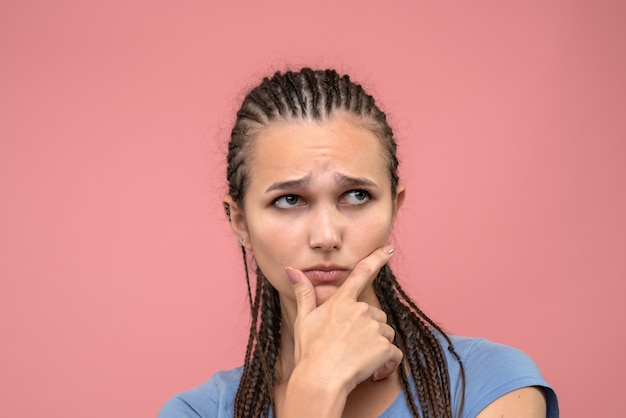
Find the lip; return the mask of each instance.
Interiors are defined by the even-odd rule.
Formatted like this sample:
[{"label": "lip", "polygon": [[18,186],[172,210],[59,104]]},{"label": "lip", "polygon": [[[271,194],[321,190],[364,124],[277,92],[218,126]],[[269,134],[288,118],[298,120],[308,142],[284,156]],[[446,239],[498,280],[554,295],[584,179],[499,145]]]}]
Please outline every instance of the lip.
[{"label": "lip", "polygon": [[318,283],[326,283],[331,282],[342,281],[346,279],[349,274],[350,270],[344,267],[332,265],[318,265],[302,270],[305,275],[309,278],[314,285]]}]

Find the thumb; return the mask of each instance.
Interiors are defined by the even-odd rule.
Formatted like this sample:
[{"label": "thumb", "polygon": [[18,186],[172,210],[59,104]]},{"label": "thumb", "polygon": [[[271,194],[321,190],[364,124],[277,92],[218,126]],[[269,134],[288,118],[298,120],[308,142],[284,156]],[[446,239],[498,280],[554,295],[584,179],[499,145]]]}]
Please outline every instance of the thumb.
[{"label": "thumb", "polygon": [[305,316],[316,308],[316,298],[313,286],[308,278],[302,272],[291,267],[285,267],[286,273],[292,283],[296,299],[298,316]]}]

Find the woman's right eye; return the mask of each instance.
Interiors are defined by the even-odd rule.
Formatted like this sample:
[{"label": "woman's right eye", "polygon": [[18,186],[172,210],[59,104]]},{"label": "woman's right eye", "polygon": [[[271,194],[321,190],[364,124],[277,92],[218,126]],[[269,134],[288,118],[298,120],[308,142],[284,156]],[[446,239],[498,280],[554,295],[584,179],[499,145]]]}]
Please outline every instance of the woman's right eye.
[{"label": "woman's right eye", "polygon": [[284,195],[279,197],[273,201],[273,205],[278,208],[283,209],[287,209],[295,207],[304,205],[305,204],[299,196],[293,194]]}]

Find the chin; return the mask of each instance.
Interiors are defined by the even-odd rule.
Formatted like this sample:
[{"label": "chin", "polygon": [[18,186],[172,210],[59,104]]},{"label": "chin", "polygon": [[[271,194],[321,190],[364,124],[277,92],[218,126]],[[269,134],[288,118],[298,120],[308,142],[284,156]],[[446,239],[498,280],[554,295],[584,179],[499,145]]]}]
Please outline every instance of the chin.
[{"label": "chin", "polygon": [[319,306],[325,302],[334,295],[334,293],[339,289],[335,286],[331,285],[320,285],[315,287],[316,305]]}]

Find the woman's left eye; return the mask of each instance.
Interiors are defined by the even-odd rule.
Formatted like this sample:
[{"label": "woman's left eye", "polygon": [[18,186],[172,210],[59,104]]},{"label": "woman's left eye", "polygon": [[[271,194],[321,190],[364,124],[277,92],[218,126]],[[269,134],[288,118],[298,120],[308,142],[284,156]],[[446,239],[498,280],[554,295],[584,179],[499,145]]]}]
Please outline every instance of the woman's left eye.
[{"label": "woman's left eye", "polygon": [[352,205],[361,205],[367,203],[370,199],[370,193],[364,190],[351,190],[344,194],[340,203],[344,203]]}]

